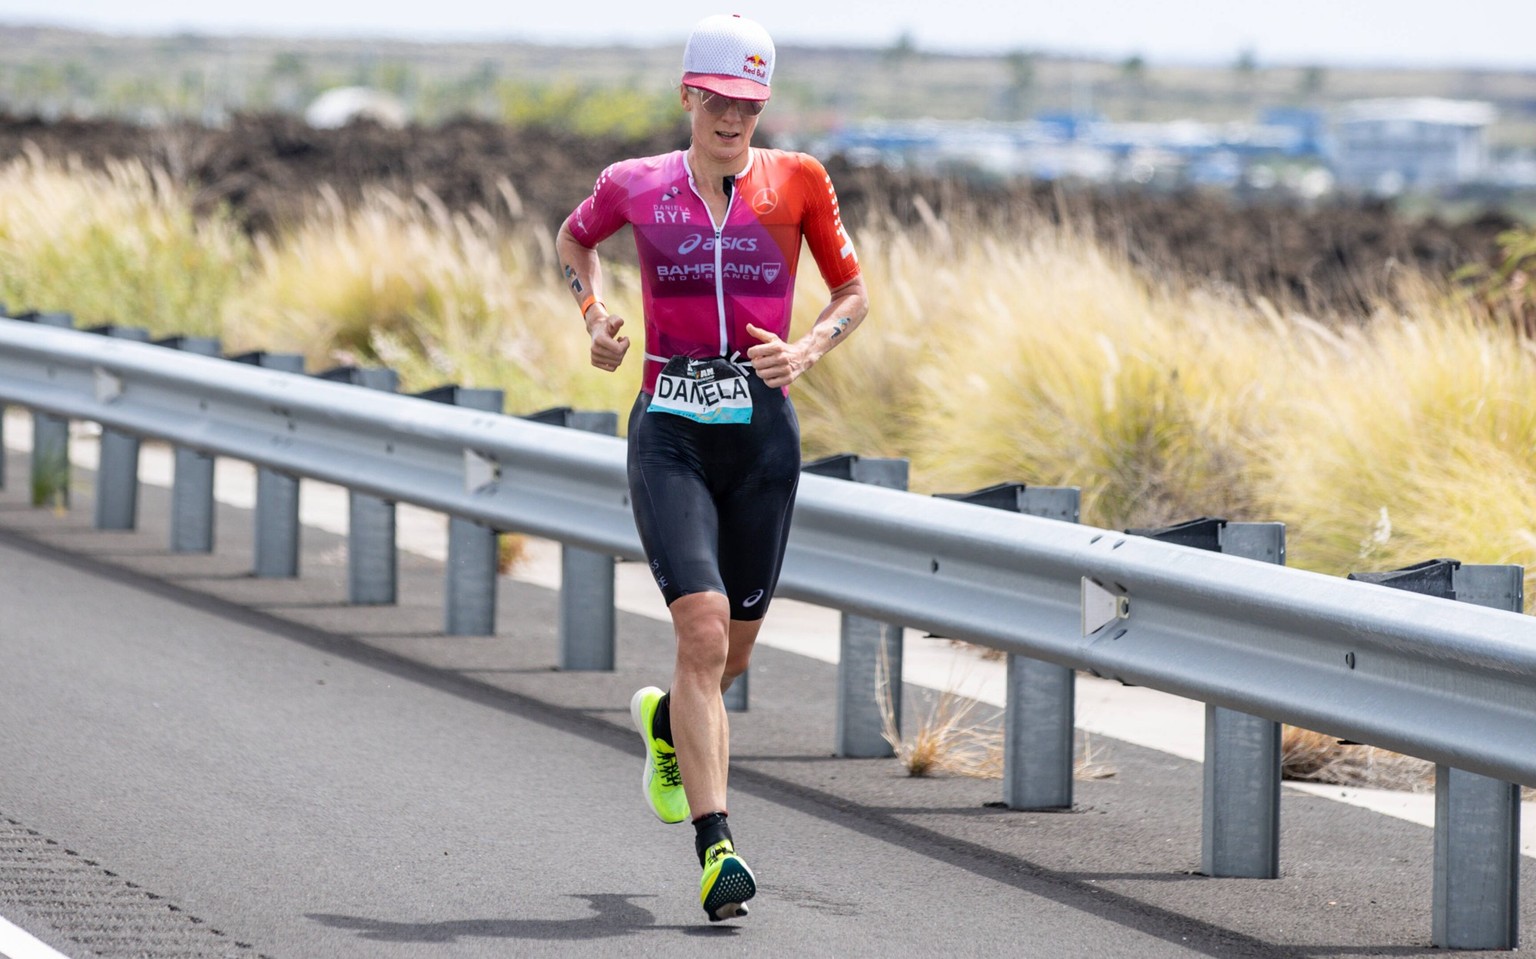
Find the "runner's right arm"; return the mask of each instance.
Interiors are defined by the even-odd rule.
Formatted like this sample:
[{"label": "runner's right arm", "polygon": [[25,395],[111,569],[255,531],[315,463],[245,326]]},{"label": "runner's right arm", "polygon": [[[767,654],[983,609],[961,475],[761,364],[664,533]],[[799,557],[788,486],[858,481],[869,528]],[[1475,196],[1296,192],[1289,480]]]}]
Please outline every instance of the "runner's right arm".
[{"label": "runner's right arm", "polygon": [[[630,344],[629,338],[617,335],[625,320],[609,312],[601,298],[602,275],[601,262],[596,249],[597,243],[618,230],[624,221],[621,201],[624,193],[617,189],[611,176],[614,167],[609,167],[599,176],[592,195],[567,217],[557,235],[555,246],[564,279],[579,309],[591,341],[590,359],[593,366],[610,372],[615,371],[622,362]],[[573,229],[573,222],[587,240],[579,239]]]},{"label": "runner's right arm", "polygon": [[556,239],[556,249],[563,275],[579,309],[584,303],[583,321],[591,340],[590,360],[593,366],[612,373],[622,362],[630,344],[629,337],[617,335],[624,322],[622,318],[608,312],[600,297],[602,275],[600,259],[595,249],[581,244],[571,233],[568,220],[561,227]]}]

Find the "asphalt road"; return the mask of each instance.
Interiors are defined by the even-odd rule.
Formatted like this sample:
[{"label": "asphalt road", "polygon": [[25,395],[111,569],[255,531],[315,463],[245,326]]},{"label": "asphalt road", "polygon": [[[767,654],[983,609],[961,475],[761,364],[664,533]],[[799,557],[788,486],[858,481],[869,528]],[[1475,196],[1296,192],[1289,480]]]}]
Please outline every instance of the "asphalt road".
[{"label": "asphalt road", "polygon": [[[996,781],[905,778],[892,762],[831,759],[834,667],[769,649],[753,664],[753,710],[736,718],[732,827],[761,884],[750,919],[709,925],[700,910],[690,830],[656,823],[639,797],[640,747],[626,716],[629,690],[665,678],[668,640],[664,625],[621,615],[619,669],[603,674],[554,672],[553,593],[503,581],[498,636],[474,640],[441,636],[440,566],[403,558],[401,605],[367,610],[344,605],[344,541],[306,531],[303,578],[279,582],[249,577],[248,515],[225,508],[215,556],[166,554],[161,493],[146,490],[141,533],[96,533],[80,500],[65,517],[26,508],[16,482],[0,498],[0,915],[71,956],[397,957],[592,955],[954,956],[1239,957],[1456,955],[1428,948],[1430,830],[1301,794],[1285,796],[1282,878],[1265,882],[1199,877],[1199,765],[1121,743],[1098,744],[1114,777],[1081,782],[1072,814],[1000,811]],[[1528,929],[1534,912],[1529,859],[1520,901]]]},{"label": "asphalt road", "polygon": [[330,957],[531,955],[544,953],[709,954],[725,943],[772,955],[856,955],[915,948],[922,954],[1000,954],[1023,942],[1077,944],[1040,953],[1173,957],[1196,952],[809,814],[771,795],[743,794],[733,808],[763,886],[761,906],[745,922],[710,928],[697,904],[690,831],[655,822],[639,802],[637,752],[616,736],[468,688],[449,688],[409,669],[348,658],[14,546],[0,545],[0,600],[5,666],[0,683],[0,766],[7,770],[2,802],[6,816],[58,840],[264,955]]}]

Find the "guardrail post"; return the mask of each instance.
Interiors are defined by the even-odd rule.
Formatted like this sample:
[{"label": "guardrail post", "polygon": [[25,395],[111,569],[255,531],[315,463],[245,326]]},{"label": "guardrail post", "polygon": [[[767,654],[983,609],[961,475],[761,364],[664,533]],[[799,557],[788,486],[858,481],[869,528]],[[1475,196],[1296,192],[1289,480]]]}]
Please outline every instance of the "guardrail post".
[{"label": "guardrail post", "polygon": [[[5,405],[0,402],[0,490],[4,490],[6,486],[6,451],[4,439],[5,427]],[[4,303],[0,301],[0,318],[10,318],[8,310]]]},{"label": "guardrail post", "polygon": [[[563,544],[561,552],[560,669],[577,671],[612,671],[615,667],[615,557]],[[611,436],[617,436],[618,414],[610,411],[577,411],[569,407],[555,407],[523,417],[534,422],[560,426]],[[733,683],[732,690],[725,693],[728,703],[736,687]]]},{"label": "guardrail post", "polygon": [[[1010,653],[1007,657],[1003,789],[1004,801],[1009,809],[1032,810],[1071,808],[1073,801],[1074,769],[1075,669]],[[1010,482],[962,494],[946,494],[942,497],[1075,524],[1080,518],[1080,489],[1073,487],[1030,487]]]},{"label": "guardrail post", "polygon": [[[254,529],[255,538],[253,573],[257,578],[293,578],[298,576],[299,550],[299,478],[276,470],[258,466]],[[269,369],[300,374],[304,373],[304,357],[298,354],[280,354],[257,351],[234,356],[230,359]]]},{"label": "guardrail post", "polygon": [[[139,437],[108,427],[103,427],[100,435],[95,504],[95,528],[99,530],[132,530],[136,527],[138,491],[138,467],[141,442]],[[150,337],[148,329],[108,324],[90,328],[88,332],[140,342],[148,342]],[[97,399],[110,402],[122,389],[120,381],[108,372],[97,371]]]},{"label": "guardrail post", "polygon": [[[456,636],[494,635],[497,602],[498,532],[477,522],[450,515],[449,527],[445,609],[445,634]],[[501,414],[504,406],[504,391],[497,389],[475,389],[449,385],[417,394],[424,399]]]},{"label": "guardrail post", "polygon": [[[1433,883],[1432,944],[1439,949],[1515,949],[1518,945],[1521,788],[1517,785],[1437,764]],[[1464,565],[1454,560],[1435,559],[1386,573],[1351,574],[1350,578],[1519,613],[1523,608],[1523,567],[1514,565]]]},{"label": "guardrail post", "polygon": [[[387,605],[396,603],[398,596],[398,572],[396,530],[396,505],[392,502],[349,490],[348,562],[349,574],[349,603],[356,605]],[[387,368],[364,368],[353,366],[342,366],[316,374],[319,378],[392,393],[398,389],[399,377],[395,371]]]},{"label": "guardrail post", "polygon": [[[1202,873],[1215,877],[1274,879],[1279,877],[1282,724],[1249,714],[1206,704],[1206,713],[1202,847]],[[1285,564],[1285,526],[1281,523],[1227,523],[1220,529],[1220,549],[1225,554],[1281,565]]]},{"label": "guardrail post", "polygon": [[[1281,724],[1260,717],[1208,704],[1205,711],[1205,761],[1203,767],[1202,874],[1215,877],[1273,879],[1279,876],[1279,839],[1281,776]],[[1160,529],[1126,531],[1167,542],[1283,565],[1286,559],[1283,523],[1234,523],[1218,518],[1202,518]]]},{"label": "guardrail post", "polygon": [[[878,681],[883,661],[890,708],[896,733],[900,732],[902,709],[902,681],[903,627],[845,613],[841,614],[837,732],[837,756],[859,758],[887,758],[894,755],[893,747],[884,737],[884,718],[878,693]],[[861,457],[856,454],[837,454],[803,465],[804,472],[905,491],[908,485],[909,465],[908,459]]]},{"label": "guardrail post", "polygon": [[[214,546],[214,490],[215,458],[193,449],[178,446],[173,449],[174,460],[170,528],[170,548],[173,553],[212,553]],[[217,357],[222,353],[218,338],[176,335],[155,341],[157,345],[198,355]]]},{"label": "guardrail post", "polygon": [[[45,412],[33,411],[33,442],[31,460],[31,502],[33,506],[51,505],[62,508],[68,508],[71,472],[69,453],[69,419]],[[15,318],[49,326],[72,328],[75,323],[71,314],[58,312],[28,312]]]}]

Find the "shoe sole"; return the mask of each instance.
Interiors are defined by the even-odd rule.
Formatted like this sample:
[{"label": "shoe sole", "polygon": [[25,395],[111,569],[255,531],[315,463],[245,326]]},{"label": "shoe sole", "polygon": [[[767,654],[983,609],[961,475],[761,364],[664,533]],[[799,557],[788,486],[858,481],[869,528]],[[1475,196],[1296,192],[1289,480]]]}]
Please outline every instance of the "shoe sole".
[{"label": "shoe sole", "polygon": [[733,856],[724,863],[708,897],[714,904],[705,903],[705,911],[712,923],[736,918],[745,918],[749,912],[746,902],[756,895],[755,878],[749,868],[737,857]]},{"label": "shoe sole", "polygon": [[[640,734],[648,752],[650,748],[650,738],[646,730],[646,723],[643,714],[643,704],[644,694],[653,689],[660,691],[657,687],[645,687],[635,693],[632,697],[630,708],[633,726]],[[660,815],[651,803],[647,776],[650,771],[649,754],[642,768],[641,785],[642,797],[657,819],[666,824],[678,824],[687,820],[686,816],[680,819],[668,819]]]}]

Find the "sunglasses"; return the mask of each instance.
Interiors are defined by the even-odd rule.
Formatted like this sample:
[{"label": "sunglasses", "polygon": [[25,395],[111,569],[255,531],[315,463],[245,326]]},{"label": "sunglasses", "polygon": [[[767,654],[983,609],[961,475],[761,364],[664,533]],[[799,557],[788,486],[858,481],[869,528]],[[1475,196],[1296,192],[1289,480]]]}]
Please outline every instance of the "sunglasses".
[{"label": "sunglasses", "polygon": [[700,104],[710,115],[719,116],[725,114],[732,106],[736,107],[743,116],[754,117],[760,114],[766,105],[766,101],[761,101],[729,98],[695,87],[688,88],[698,95]]}]

